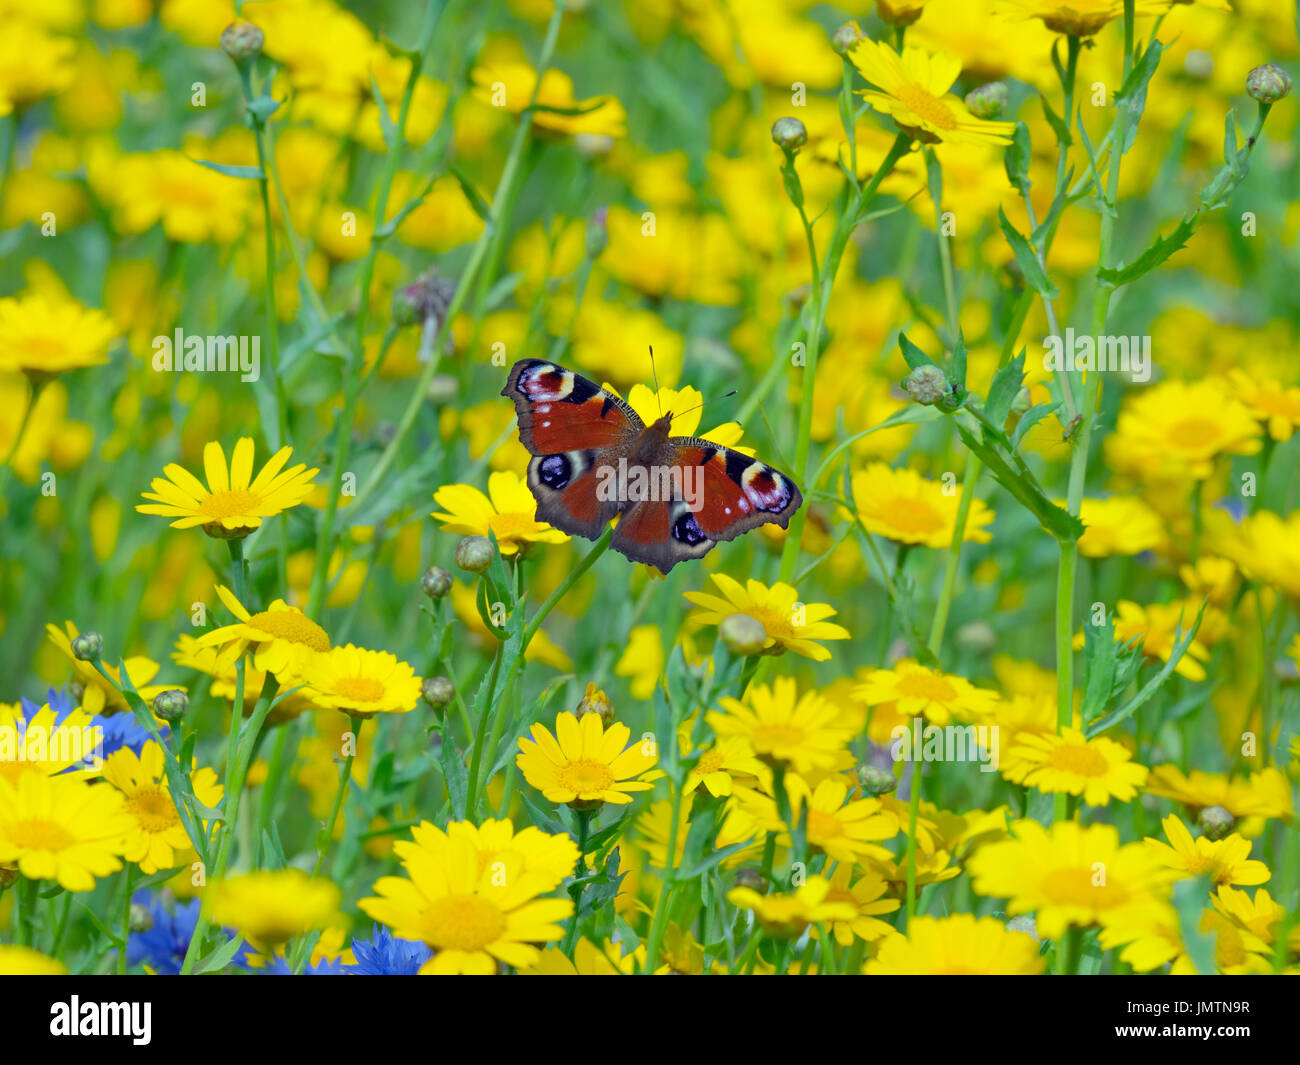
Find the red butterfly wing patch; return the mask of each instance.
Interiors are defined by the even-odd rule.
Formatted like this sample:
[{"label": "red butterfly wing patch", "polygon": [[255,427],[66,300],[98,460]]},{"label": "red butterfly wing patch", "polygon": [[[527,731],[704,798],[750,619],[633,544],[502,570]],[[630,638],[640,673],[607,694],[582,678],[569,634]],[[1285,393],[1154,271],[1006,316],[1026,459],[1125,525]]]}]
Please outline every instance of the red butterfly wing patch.
[{"label": "red butterfly wing patch", "polygon": [[537,517],[570,534],[596,540],[610,521],[620,519],[610,546],[632,560],[653,565],[666,575],[678,561],[704,556],[719,540],[731,540],[760,524],[771,523],[785,527],[803,500],[797,487],[775,468],[741,453],[699,438],[669,438],[670,416],[647,427],[625,401],[572,371],[546,360],[530,359],[515,363],[502,394],[515,402],[522,444],[534,455],[528,467],[528,484],[538,502]]}]

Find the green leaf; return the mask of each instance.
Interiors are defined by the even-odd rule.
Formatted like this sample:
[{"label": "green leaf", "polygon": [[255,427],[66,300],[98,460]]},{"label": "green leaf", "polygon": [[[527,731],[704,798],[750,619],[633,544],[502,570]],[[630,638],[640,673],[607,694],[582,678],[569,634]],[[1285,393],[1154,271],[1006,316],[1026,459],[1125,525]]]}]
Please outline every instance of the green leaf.
[{"label": "green leaf", "polygon": [[463,192],[475,213],[489,225],[492,221],[492,209],[483,196],[469,179],[456,166],[448,168],[460,185]]},{"label": "green leaf", "polygon": [[1074,542],[1082,535],[1084,527],[1077,517],[1053,503],[1045,496],[1040,488],[1019,471],[1012,468],[996,448],[975,438],[959,421],[958,431],[966,445],[980,457],[995,479],[1035,516],[1044,530],[1062,543]]},{"label": "green leaf", "polygon": [[264,93],[248,103],[247,107],[248,113],[253,117],[255,126],[264,126],[267,121],[280,107],[281,103]]},{"label": "green leaf", "polygon": [[929,356],[909,340],[905,333],[900,330],[898,337],[899,346],[905,360],[910,368],[915,369],[921,366],[932,365],[937,365]]},{"label": "green leaf", "polygon": [[997,371],[991,383],[987,400],[984,406],[985,416],[996,426],[1001,428],[1009,415],[1011,407],[1023,386],[1024,374],[1025,352],[1023,348],[1018,355]]},{"label": "green leaf", "polygon": [[1115,287],[1130,283],[1153,270],[1183,248],[1195,231],[1194,217],[1184,217],[1170,234],[1160,237],[1133,262],[1127,265],[1114,268],[1101,267],[1097,272],[1100,280]]},{"label": "green leaf", "polygon": [[1024,437],[1032,427],[1059,407],[1059,403],[1054,402],[1034,405],[1022,414],[1010,439],[1012,449],[1016,450]]},{"label": "green leaf", "polygon": [[728,858],[752,845],[750,841],[743,841],[715,851],[707,857],[691,866],[677,871],[674,878],[679,881],[688,881],[705,873],[719,865]]},{"label": "green leaf", "polygon": [[372,235],[373,240],[383,240],[392,234],[411,212],[418,208],[428,196],[439,175],[432,175],[417,194],[405,204],[387,222],[375,229]]},{"label": "green leaf", "polygon": [[1199,924],[1210,895],[1211,885],[1209,875],[1203,875],[1194,879],[1184,879],[1175,884],[1172,894],[1172,901],[1179,918],[1181,936],[1187,954],[1199,975],[1214,975],[1217,970],[1215,958],[1215,935],[1200,931]]},{"label": "green leaf", "polygon": [[1011,144],[1007,147],[1004,162],[1007,175],[1012,185],[1022,196],[1027,195],[1031,186],[1028,174],[1032,155],[1031,135],[1027,126],[1023,121],[1017,121]]},{"label": "green leaf", "polygon": [[388,110],[386,101],[372,72],[370,76],[372,95],[375,101],[384,142],[390,152],[394,150],[397,143],[397,130]]},{"label": "green leaf", "polygon": [[242,179],[259,180],[265,178],[265,173],[261,167],[240,166],[224,164],[198,159],[190,159],[194,163],[224,175]]},{"label": "green leaf", "polygon": [[1126,108],[1129,114],[1125,138],[1121,154],[1126,154],[1135,142],[1141,118],[1144,111],[1149,83],[1159,64],[1164,45],[1157,39],[1152,39],[1150,45],[1129,73],[1116,97],[1116,105]]},{"label": "green leaf", "polygon": [[199,974],[220,971],[228,965],[244,944],[241,938],[236,937],[220,945],[200,960],[195,967],[195,972]]},{"label": "green leaf", "polygon": [[[468,768],[449,735],[444,731],[442,738],[440,753],[440,765],[451,803],[452,811],[455,820],[465,819],[468,788]],[[491,683],[491,671],[481,683],[485,686]]]},{"label": "green leaf", "polygon": [[1111,698],[1116,669],[1116,652],[1113,623],[1108,616],[1104,626],[1084,625],[1084,692],[1082,706],[1082,716],[1085,727],[1090,724],[1104,712]]},{"label": "green leaf", "polygon": [[1068,147],[1072,145],[1073,141],[1068,124],[1053,109],[1045,96],[1040,94],[1040,102],[1045,117],[1056,136],[1059,146]]},{"label": "green leaf", "polygon": [[1045,299],[1055,299],[1059,294],[1050,281],[1033,248],[1025,237],[1011,224],[1002,208],[999,206],[999,222],[1003,233],[1012,249],[1019,267],[1027,283]]},{"label": "green leaf", "polygon": [[952,367],[949,378],[959,393],[964,393],[967,373],[967,351],[962,333],[959,327],[952,355]]}]

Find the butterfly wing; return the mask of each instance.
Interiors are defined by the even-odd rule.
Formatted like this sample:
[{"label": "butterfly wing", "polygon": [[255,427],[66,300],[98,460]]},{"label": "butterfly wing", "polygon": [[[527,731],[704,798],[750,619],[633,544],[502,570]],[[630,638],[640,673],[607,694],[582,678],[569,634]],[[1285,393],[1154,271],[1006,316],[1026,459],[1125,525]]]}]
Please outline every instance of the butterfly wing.
[{"label": "butterfly wing", "polygon": [[617,501],[599,498],[597,468],[617,464],[617,459],[644,428],[644,423],[625,401],[571,370],[542,359],[524,359],[514,364],[502,393],[515,403],[521,442],[534,457],[529,463],[527,482],[538,504],[536,517],[569,534],[596,540],[621,508]]},{"label": "butterfly wing", "polygon": [[674,470],[669,497],[635,503],[622,515],[610,545],[630,559],[653,565],[666,575],[678,561],[704,556],[719,541],[729,541],[760,525],[771,522],[785,528],[803,500],[798,488],[778,470],[756,459],[705,440],[694,438],[671,438],[668,443],[669,462]]}]

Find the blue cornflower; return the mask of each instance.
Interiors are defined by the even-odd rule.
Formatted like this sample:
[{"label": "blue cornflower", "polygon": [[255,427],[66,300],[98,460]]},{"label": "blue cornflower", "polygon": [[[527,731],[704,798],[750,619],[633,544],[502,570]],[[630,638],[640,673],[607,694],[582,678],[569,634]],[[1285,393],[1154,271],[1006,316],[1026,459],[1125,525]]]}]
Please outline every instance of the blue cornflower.
[{"label": "blue cornflower", "polygon": [[356,975],[416,975],[421,967],[432,955],[432,951],[424,943],[394,937],[389,930],[375,924],[370,941],[355,939],[351,942],[356,964],[348,968]]},{"label": "blue cornflower", "polygon": [[[159,975],[179,975],[200,913],[200,900],[196,898],[184,903],[177,902],[171,912],[167,909],[161,895],[150,896],[148,890],[140,890],[133,895],[132,903],[146,908],[152,920],[151,927],[146,931],[129,933],[127,944],[127,964],[142,963]],[[234,957],[234,961],[244,964],[249,947],[244,943]]]},{"label": "blue cornflower", "polygon": [[[348,975],[348,967],[339,959],[322,958],[319,962],[313,965],[308,965],[300,975]],[[294,975],[292,969],[284,955],[276,955],[260,970],[260,974],[279,975]]]}]

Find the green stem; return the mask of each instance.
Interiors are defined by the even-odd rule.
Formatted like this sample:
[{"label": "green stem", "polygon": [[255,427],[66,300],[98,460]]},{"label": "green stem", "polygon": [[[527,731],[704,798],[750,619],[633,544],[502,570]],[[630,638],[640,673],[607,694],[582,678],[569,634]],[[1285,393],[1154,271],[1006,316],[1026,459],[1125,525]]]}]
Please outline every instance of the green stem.
[{"label": "green stem", "polygon": [[909,797],[909,826],[906,850],[906,885],[905,920],[904,933],[910,928],[915,915],[916,903],[916,830],[921,799],[923,762],[914,758],[912,765],[911,793]]},{"label": "green stem", "polygon": [[579,881],[570,887],[569,892],[574,904],[574,912],[563,942],[562,952],[572,960],[579,926],[579,913],[587,872],[585,857],[587,850],[590,822],[595,812],[594,810],[574,810],[578,825],[578,842],[579,855],[575,865],[575,878]]},{"label": "green stem", "polygon": [[127,946],[131,929],[131,913],[133,886],[136,868],[133,863],[126,862],[123,878],[124,884],[124,898],[122,912],[121,947],[118,953],[118,965],[117,970],[119,975],[125,975],[127,970]]}]

